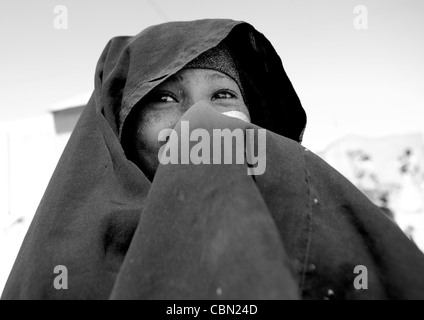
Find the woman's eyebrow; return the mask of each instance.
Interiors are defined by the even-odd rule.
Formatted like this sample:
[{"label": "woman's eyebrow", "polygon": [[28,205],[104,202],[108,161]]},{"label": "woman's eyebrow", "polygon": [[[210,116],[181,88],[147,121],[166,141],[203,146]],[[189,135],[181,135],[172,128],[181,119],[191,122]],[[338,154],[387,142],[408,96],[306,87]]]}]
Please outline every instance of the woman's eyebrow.
[{"label": "woman's eyebrow", "polygon": [[210,82],[226,80],[228,81],[230,79],[226,76],[218,73],[214,73],[206,75],[206,79]]},{"label": "woman's eyebrow", "polygon": [[182,75],[177,75],[175,74],[171,76],[165,81],[168,82],[184,82],[185,79],[184,78]]},{"label": "woman's eyebrow", "polygon": [[[205,77],[205,79],[209,82],[224,81],[222,80],[230,81],[231,79],[227,76],[222,74],[216,73],[210,73],[212,74],[207,74]],[[180,83],[185,81],[185,80],[184,76],[180,75],[174,74],[167,79],[166,82],[175,83],[175,82]]]}]

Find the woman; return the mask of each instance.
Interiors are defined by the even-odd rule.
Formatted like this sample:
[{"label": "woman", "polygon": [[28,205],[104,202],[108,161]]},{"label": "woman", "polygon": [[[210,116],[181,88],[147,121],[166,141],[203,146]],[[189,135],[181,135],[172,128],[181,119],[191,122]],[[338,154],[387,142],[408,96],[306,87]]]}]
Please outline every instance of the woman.
[{"label": "woman", "polygon": [[[305,113],[275,51],[266,38],[247,23],[228,20],[201,20],[189,22],[172,22],[150,27],[134,37],[118,37],[110,41],[98,62],[94,92],[61,158],[28,232],[3,293],[3,299],[33,298],[40,299],[339,299],[412,299],[424,297],[424,256],[395,224],[336,171],[300,144],[306,121]],[[266,130],[266,171],[252,176],[246,173],[247,163],[213,164],[175,163],[161,164],[160,151],[172,149],[183,136],[183,123],[189,123],[191,130],[202,129],[212,134],[218,129]],[[54,268],[60,264],[68,269],[68,290],[56,290]],[[169,139],[159,133],[164,129],[174,130]],[[262,148],[258,139],[255,150]]]}]

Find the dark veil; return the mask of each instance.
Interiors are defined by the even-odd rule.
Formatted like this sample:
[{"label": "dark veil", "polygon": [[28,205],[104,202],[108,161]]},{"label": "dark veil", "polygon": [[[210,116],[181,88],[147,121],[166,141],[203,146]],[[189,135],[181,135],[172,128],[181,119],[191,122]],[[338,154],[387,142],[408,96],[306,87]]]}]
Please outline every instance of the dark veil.
[{"label": "dark veil", "polygon": [[[3,299],[320,299],[424,298],[423,255],[401,230],[348,181],[323,161],[299,143],[306,124],[306,115],[275,51],[267,39],[247,23],[219,19],[167,23],[151,27],[133,37],[116,37],[108,43],[98,62],[95,78],[95,89],[67,145],[31,224],[2,295]],[[137,110],[136,105],[149,91],[203,52],[217,45],[222,41],[229,47],[241,71],[241,79],[247,90],[253,124],[242,123],[205,108],[192,108],[182,117],[196,128],[267,128],[267,168],[265,174],[253,177],[246,175],[246,165],[186,165],[160,166],[152,183],[126,155],[123,148],[129,141],[125,128],[131,128],[131,114]],[[59,291],[53,286],[57,265],[67,266],[69,289]],[[368,290],[354,289],[355,269],[358,264],[368,269]]]}]

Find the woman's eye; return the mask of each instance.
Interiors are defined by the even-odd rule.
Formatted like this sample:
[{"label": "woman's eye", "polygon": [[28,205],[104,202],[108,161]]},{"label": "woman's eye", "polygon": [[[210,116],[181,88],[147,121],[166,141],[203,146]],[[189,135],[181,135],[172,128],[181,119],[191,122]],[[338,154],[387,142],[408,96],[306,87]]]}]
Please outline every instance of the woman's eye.
[{"label": "woman's eye", "polygon": [[236,98],[236,94],[228,90],[222,90],[217,92],[213,95],[212,100],[219,99],[232,99]]},{"label": "woman's eye", "polygon": [[169,95],[158,95],[156,100],[159,102],[176,102],[176,99]]},{"label": "woman's eye", "polygon": [[172,94],[165,92],[159,92],[155,94],[152,94],[151,98],[149,99],[151,102],[160,103],[170,103],[177,102],[177,100]]}]

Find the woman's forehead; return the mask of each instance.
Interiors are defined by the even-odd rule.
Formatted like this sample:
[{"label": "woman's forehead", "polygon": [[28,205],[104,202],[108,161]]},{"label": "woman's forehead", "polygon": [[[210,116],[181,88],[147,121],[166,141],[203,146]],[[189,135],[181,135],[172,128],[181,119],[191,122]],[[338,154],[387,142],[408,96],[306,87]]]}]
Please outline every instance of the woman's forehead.
[{"label": "woman's forehead", "polygon": [[194,69],[185,69],[181,70],[168,78],[162,85],[171,84],[181,84],[193,82],[199,83],[199,81],[210,83],[212,84],[221,83],[229,84],[229,83],[233,84],[237,86],[237,83],[230,77],[224,73],[216,70],[208,69],[192,68]]}]

